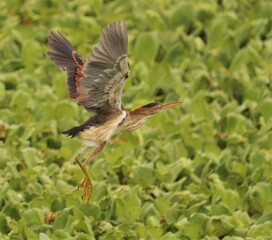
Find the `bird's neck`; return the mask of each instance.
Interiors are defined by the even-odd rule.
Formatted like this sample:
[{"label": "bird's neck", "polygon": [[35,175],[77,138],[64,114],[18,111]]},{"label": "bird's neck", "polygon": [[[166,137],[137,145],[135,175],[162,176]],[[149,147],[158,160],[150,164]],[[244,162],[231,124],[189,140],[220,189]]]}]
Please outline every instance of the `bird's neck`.
[{"label": "bird's neck", "polygon": [[145,115],[141,114],[137,109],[133,111],[127,111],[126,117],[125,118],[120,127],[121,127],[122,131],[132,131],[136,129],[142,125],[150,116],[149,115]]}]

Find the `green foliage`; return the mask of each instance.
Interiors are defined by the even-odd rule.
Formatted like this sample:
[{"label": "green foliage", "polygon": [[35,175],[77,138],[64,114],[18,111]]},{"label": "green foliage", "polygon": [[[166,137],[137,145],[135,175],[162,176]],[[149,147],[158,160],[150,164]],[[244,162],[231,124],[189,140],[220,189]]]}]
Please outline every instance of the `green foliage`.
[{"label": "green foliage", "polygon": [[[270,239],[272,235],[272,83],[272,1],[199,1],[157,0],[147,1],[97,0],[63,1],[52,0],[34,1],[5,0],[0,2],[0,54],[1,58],[0,79],[0,239],[38,239],[42,240],[73,239],[159,239],[163,240],[192,239],[236,239]],[[108,22],[126,19],[129,35],[129,52],[131,71],[123,96],[123,106],[133,109],[149,102],[158,101],[166,102],[183,101],[182,107],[173,109],[156,116],[135,132],[115,136],[97,158],[87,168],[93,178],[94,188],[90,206],[81,201],[82,190],[76,191],[83,176],[73,159],[81,147],[80,141],[62,136],[60,132],[85,121],[90,115],[72,100],[67,98],[65,75],[51,63],[46,54],[47,50],[46,41],[51,30],[62,32],[85,58],[98,41],[100,31]]]}]

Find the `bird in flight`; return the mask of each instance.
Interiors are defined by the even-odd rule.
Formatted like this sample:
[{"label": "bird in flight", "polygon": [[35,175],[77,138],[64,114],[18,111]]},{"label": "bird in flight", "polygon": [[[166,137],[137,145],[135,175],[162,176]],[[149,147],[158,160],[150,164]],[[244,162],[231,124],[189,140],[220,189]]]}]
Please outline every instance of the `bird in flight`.
[{"label": "bird in flight", "polygon": [[[166,109],[179,105],[181,102],[165,103],[150,103],[137,109],[130,111],[124,108],[121,103],[121,96],[124,85],[129,76],[130,70],[127,51],[128,47],[128,41],[127,30],[125,22],[113,22],[109,24],[103,29],[98,46],[94,48],[84,63],[81,57],[67,39],[59,32],[51,32],[48,42],[49,51],[48,55],[55,65],[67,73],[68,96],[76,100],[78,104],[82,106],[93,115],[84,123],[63,132],[72,137],[77,137],[82,140],[85,146],[83,150],[74,158],[86,177],[78,187],[83,189],[82,199],[88,203],[91,197],[92,191],[92,181],[85,166],[104,148],[111,136],[119,132],[133,131],[139,127],[150,117]],[[90,155],[82,162],[83,156],[92,149]]]}]

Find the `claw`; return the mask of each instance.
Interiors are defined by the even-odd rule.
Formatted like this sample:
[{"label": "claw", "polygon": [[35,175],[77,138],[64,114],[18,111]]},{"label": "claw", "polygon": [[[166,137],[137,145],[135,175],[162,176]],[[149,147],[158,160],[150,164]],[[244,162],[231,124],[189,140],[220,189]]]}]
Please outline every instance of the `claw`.
[{"label": "claw", "polygon": [[81,188],[85,189],[83,191],[82,200],[85,201],[85,199],[87,204],[88,204],[90,200],[92,193],[92,183],[90,179],[91,178],[85,177],[81,183],[78,187],[78,189]]},{"label": "claw", "polygon": [[96,147],[92,153],[83,164],[80,161],[81,156],[85,154],[86,152],[90,147],[86,147],[81,153],[79,153],[75,159],[76,162],[79,166],[83,172],[85,176],[84,180],[81,183],[78,187],[78,189],[79,191],[79,188],[83,188],[83,193],[82,198],[84,202],[85,200],[87,204],[89,203],[92,193],[92,183],[86,168],[86,165],[102,150],[106,143],[106,142],[107,141],[103,142]]},{"label": "claw", "polygon": [[86,200],[87,205],[88,204],[90,200],[92,192],[92,183],[86,168],[84,165],[83,166],[77,157],[76,160],[76,161],[80,167],[83,172],[85,176],[84,180],[81,183],[78,187],[77,189],[79,190],[79,188],[83,188],[83,193],[82,198],[84,202]]}]

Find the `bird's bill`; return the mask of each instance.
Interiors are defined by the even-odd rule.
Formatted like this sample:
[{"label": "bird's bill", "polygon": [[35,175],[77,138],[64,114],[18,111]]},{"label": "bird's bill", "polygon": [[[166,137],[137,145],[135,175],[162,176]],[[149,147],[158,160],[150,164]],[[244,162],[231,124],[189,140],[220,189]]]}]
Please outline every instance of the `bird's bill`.
[{"label": "bird's bill", "polygon": [[166,109],[181,105],[183,103],[181,102],[176,102],[172,103],[162,104],[162,109]]}]

